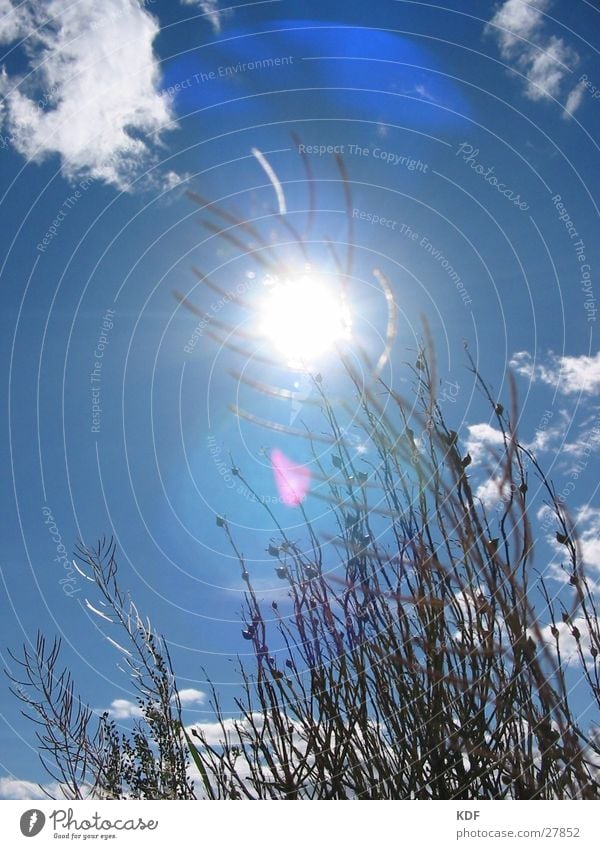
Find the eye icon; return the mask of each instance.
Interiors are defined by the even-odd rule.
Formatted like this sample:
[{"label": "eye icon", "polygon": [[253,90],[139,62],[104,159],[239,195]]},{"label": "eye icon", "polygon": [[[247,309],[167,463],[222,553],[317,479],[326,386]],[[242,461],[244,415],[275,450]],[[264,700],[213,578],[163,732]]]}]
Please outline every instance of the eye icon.
[{"label": "eye icon", "polygon": [[43,812],[37,809],[31,809],[22,814],[20,821],[20,828],[23,835],[28,837],[32,837],[38,835],[45,825],[45,816]]}]

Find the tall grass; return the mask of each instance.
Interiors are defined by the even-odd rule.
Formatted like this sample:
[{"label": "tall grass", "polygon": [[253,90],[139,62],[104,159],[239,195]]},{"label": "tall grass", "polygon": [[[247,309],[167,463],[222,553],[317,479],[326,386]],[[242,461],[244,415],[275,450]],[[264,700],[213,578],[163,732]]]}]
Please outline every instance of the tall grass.
[{"label": "tall grass", "polygon": [[[277,576],[288,584],[291,610],[281,613],[276,602],[267,610],[236,547],[247,589],[243,637],[252,645],[254,662],[241,668],[244,695],[238,702],[241,719],[232,726],[213,697],[223,739],[211,745],[201,727],[196,732],[197,752],[212,780],[207,793],[218,798],[504,799],[599,798],[598,743],[591,731],[577,724],[560,641],[575,638],[586,703],[600,704],[597,614],[573,526],[533,455],[519,441],[506,411],[481,382],[504,442],[495,462],[501,508],[491,516],[473,493],[469,478],[470,457],[461,450],[459,435],[448,427],[436,398],[430,356],[421,351],[415,369],[416,399],[404,400],[390,388],[386,391],[396,410],[393,416],[380,393],[364,386],[346,363],[360,409],[353,417],[377,455],[373,463],[358,456],[344,436],[344,425],[319,380],[314,382],[329,429],[331,453],[314,450],[314,462],[327,489],[335,566],[325,562],[322,543],[304,510],[305,542],[300,545],[279,526],[270,548]],[[532,473],[544,490],[565,555],[568,581],[554,596],[534,564],[533,534],[528,510],[528,479]],[[238,468],[241,482],[257,496]]]}]

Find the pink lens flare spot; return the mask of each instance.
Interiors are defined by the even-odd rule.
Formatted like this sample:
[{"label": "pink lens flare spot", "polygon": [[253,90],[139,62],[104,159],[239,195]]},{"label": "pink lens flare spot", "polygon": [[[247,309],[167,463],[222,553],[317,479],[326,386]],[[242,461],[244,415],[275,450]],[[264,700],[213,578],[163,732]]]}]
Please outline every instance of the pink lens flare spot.
[{"label": "pink lens flare spot", "polygon": [[298,506],[304,499],[309,491],[311,474],[308,468],[296,464],[282,452],[275,448],[271,453],[271,461],[278,494],[284,505],[292,507]]}]

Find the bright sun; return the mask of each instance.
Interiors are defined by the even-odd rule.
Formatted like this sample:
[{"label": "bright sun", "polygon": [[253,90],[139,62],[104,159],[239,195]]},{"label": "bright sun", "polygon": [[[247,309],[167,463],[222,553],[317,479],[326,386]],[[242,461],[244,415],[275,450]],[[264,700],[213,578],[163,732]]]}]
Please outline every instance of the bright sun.
[{"label": "bright sun", "polygon": [[308,367],[340,341],[349,337],[350,322],[341,297],[333,292],[323,281],[308,275],[271,284],[265,295],[261,310],[260,331],[287,360],[287,364],[293,367]]}]

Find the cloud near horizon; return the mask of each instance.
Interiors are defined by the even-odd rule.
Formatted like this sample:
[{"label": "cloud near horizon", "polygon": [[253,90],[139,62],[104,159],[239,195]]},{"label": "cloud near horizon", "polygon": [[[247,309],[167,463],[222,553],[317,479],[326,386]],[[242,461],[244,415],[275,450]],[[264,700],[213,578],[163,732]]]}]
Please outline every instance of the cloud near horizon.
[{"label": "cloud near horizon", "polygon": [[[47,793],[56,798],[62,798],[61,786],[56,782],[40,785],[31,781],[16,778],[9,776],[0,777],[0,799],[5,800],[41,800],[48,799]],[[47,792],[45,794],[44,787]]]}]

